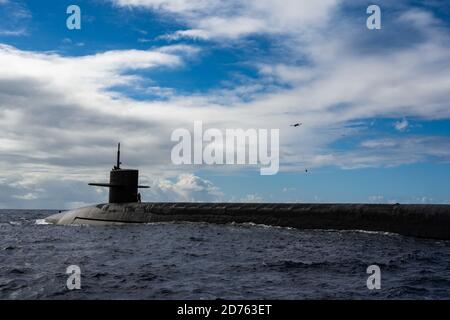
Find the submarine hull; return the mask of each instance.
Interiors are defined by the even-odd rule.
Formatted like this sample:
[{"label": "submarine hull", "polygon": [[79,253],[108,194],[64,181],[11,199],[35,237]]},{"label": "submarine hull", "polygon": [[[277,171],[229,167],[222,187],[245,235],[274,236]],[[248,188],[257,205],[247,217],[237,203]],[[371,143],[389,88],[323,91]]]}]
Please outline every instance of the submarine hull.
[{"label": "submarine hull", "polygon": [[56,214],[46,218],[46,222],[62,225],[117,225],[175,221],[203,222],[220,224],[231,223],[251,223],[303,229],[323,229],[376,231],[396,233],[401,235],[446,240],[450,240],[450,205],[348,204],[313,204],[239,203],[123,203],[117,204],[109,203],[77,209]]}]

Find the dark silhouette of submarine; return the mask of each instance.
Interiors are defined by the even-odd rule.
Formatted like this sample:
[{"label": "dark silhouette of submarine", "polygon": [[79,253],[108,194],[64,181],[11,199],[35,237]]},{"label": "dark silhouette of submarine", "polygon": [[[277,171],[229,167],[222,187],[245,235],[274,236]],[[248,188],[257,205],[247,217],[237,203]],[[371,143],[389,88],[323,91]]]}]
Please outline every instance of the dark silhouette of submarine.
[{"label": "dark silhouette of submarine", "polygon": [[64,225],[76,224],[81,225],[100,225],[133,224],[176,221],[203,222],[220,224],[233,223],[251,223],[303,229],[362,230],[395,233],[408,236],[446,240],[450,240],[450,205],[388,204],[331,204],[281,203],[160,203],[151,202],[147,203],[140,202],[139,188],[148,188],[138,184],[139,170],[124,169],[120,168],[120,143],[115,167],[110,171],[110,183],[91,183],[90,185],[109,188],[109,203],[91,206],[63,212],[47,217],[46,222]]}]

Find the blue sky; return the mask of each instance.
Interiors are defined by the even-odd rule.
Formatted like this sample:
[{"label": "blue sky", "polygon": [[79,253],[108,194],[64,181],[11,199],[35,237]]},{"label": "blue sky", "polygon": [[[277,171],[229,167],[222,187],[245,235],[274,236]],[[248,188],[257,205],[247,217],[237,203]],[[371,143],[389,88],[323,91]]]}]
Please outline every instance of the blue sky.
[{"label": "blue sky", "polygon": [[[113,162],[116,142],[122,141],[124,164],[141,169],[141,181],[153,187],[142,194],[146,201],[212,201],[450,203],[450,5],[444,1],[369,1],[357,0],[289,1],[147,0],[34,1],[0,0],[0,208],[67,208],[106,201],[105,190],[88,187],[86,182],[106,180]],[[251,166],[176,166],[171,163],[171,132],[177,128],[191,129],[198,119],[211,128],[280,129],[280,173],[261,177],[259,169]],[[372,4],[380,5],[382,14],[382,30],[368,30],[366,8]],[[82,30],[68,30],[66,9],[71,3],[81,7]],[[296,122],[304,123],[300,128],[289,127]]]}]

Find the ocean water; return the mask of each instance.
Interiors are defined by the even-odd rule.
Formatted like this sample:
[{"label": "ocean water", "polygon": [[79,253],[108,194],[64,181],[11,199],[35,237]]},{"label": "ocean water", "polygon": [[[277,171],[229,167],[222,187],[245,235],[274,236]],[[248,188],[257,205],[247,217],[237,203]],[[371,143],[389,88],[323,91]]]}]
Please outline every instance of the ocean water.
[{"label": "ocean water", "polygon": [[[242,299],[450,299],[450,242],[412,238],[393,234],[350,231],[301,230],[245,224],[216,225],[201,223],[160,223],[143,225],[98,227],[78,226],[61,226],[44,224],[41,219],[56,212],[29,210],[0,210],[0,299]],[[67,290],[66,267],[77,264],[81,270],[81,290]],[[368,265],[377,264],[381,270],[381,290],[369,290],[366,285]]]}]

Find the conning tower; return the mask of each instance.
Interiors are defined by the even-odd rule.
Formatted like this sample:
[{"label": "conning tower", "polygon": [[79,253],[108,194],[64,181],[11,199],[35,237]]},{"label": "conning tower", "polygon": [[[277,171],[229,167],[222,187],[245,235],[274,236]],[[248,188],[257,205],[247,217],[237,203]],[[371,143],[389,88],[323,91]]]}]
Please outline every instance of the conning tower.
[{"label": "conning tower", "polygon": [[120,143],[118,144],[117,159],[117,163],[113,168],[110,173],[110,183],[88,183],[92,186],[105,187],[109,187],[109,203],[127,203],[140,202],[140,195],[138,192],[138,188],[150,188],[147,186],[138,186],[139,171],[134,169],[121,169],[120,166],[122,164],[120,160]]}]

